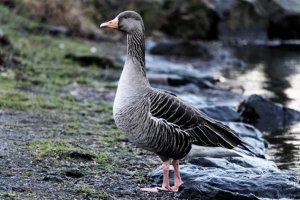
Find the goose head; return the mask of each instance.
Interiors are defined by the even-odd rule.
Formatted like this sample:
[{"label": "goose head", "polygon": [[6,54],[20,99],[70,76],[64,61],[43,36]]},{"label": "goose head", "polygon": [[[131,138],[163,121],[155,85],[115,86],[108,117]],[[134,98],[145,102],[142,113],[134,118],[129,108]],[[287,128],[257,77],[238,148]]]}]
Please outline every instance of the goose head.
[{"label": "goose head", "polygon": [[144,26],[142,18],[137,12],[133,11],[126,11],[122,12],[116,17],[114,19],[107,22],[101,24],[100,27],[101,28],[110,28],[118,30],[124,32],[128,34],[132,34],[137,31],[140,32],[144,32]]}]

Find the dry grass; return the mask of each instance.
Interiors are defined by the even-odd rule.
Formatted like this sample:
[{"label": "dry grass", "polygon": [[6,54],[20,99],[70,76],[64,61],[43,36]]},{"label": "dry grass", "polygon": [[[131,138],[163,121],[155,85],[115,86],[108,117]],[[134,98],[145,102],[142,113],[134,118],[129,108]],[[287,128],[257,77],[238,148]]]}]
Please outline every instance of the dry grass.
[{"label": "dry grass", "polygon": [[44,1],[38,0],[22,0],[22,6],[24,6],[25,10],[29,12],[30,17],[37,19],[44,23],[55,25],[62,25],[67,27],[73,34],[82,36],[87,37],[96,37],[101,35],[101,33],[97,26],[92,21],[89,17],[91,13],[95,13],[95,9],[88,1],[78,0],[42,0]]}]

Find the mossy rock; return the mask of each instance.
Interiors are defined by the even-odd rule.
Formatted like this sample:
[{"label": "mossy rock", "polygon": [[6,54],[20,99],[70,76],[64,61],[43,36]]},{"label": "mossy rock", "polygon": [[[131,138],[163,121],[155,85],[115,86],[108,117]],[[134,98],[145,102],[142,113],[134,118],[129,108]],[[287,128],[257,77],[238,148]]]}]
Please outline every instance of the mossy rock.
[{"label": "mossy rock", "polygon": [[197,39],[212,40],[217,39],[217,28],[219,20],[218,14],[206,1],[192,0],[186,1],[174,0],[165,0],[163,7],[165,15],[163,25],[161,26],[161,30],[171,36],[179,37],[183,38],[192,39]]}]

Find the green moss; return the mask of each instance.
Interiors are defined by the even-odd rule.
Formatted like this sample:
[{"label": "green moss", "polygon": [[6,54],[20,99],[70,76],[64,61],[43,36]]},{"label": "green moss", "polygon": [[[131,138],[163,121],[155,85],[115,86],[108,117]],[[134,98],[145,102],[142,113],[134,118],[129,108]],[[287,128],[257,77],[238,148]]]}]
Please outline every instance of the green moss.
[{"label": "green moss", "polygon": [[15,197],[18,195],[14,192],[2,192],[1,194],[0,192],[0,197],[5,197],[10,198],[11,197]]},{"label": "green moss", "polygon": [[68,108],[72,102],[69,100],[61,96],[38,96],[34,94],[28,93],[27,93],[14,89],[9,90],[7,87],[7,90],[0,90],[0,108],[8,108],[16,110],[31,110],[31,111],[55,109]]},{"label": "green moss", "polygon": [[149,179],[144,176],[138,176],[136,180],[137,183],[141,184],[145,184],[149,183]]},{"label": "green moss", "polygon": [[104,142],[109,143],[111,144],[117,142],[113,139],[115,138],[107,137],[100,137],[100,140]]},{"label": "green moss", "polygon": [[33,176],[32,172],[28,172],[26,171],[21,174],[24,176],[29,177]]},{"label": "green moss", "polygon": [[[110,143],[121,141],[124,141],[125,140],[125,136],[115,127],[113,127],[111,126],[109,130],[106,131],[102,134],[105,136],[100,137],[101,140],[105,142]],[[114,142],[109,142],[109,140],[111,140]]]},{"label": "green moss", "polygon": [[110,198],[109,194],[108,193],[104,191],[100,191],[98,195],[97,194],[98,199],[107,200]]},{"label": "green moss", "polygon": [[66,123],[63,125],[63,129],[65,134],[73,134],[77,133],[80,127],[80,124],[76,122],[69,122],[71,123]]},{"label": "green moss", "polygon": [[38,157],[45,157],[50,155],[57,154],[65,156],[67,156],[66,152],[67,153],[69,151],[77,151],[86,152],[87,150],[74,145],[70,141],[61,139],[39,139],[37,140],[33,140],[28,142],[27,144],[29,148],[33,151],[33,156]]},{"label": "green moss", "polygon": [[106,164],[110,162],[111,161],[111,157],[112,157],[111,153],[107,152],[100,152],[96,154],[95,157],[94,161],[98,162],[99,163]]},{"label": "green moss", "polygon": [[108,193],[102,190],[96,190],[93,188],[85,186],[81,187],[78,187],[74,189],[73,188],[73,192],[81,194],[82,193],[87,194],[91,194],[92,192],[94,197],[95,195],[95,199],[107,200],[110,197]]},{"label": "green moss", "polygon": [[96,190],[92,188],[88,187],[77,187],[79,188],[75,188],[73,191],[76,193],[87,193],[88,194],[97,192],[96,191]]},{"label": "green moss", "polygon": [[5,92],[1,91],[0,94],[1,98],[0,99],[0,107],[3,108],[12,108],[18,110],[23,110],[23,109],[32,105],[32,101],[31,103],[32,98],[23,93],[14,91]]},{"label": "green moss", "polygon": [[30,198],[34,198],[38,195],[37,194],[36,192],[28,192],[30,193],[27,193],[23,196],[25,197]]}]

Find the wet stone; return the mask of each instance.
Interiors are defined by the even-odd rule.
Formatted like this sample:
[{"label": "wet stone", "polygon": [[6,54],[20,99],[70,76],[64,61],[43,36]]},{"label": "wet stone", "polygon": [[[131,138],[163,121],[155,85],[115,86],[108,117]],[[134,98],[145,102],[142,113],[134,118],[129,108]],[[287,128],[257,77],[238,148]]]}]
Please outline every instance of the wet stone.
[{"label": "wet stone", "polygon": [[261,96],[257,95],[251,95],[239,105],[238,111],[239,111],[244,122],[249,123],[253,125],[262,131],[270,131],[289,126],[295,123],[300,121],[300,112],[289,108],[281,104],[274,103],[267,99]]},{"label": "wet stone", "polygon": [[27,188],[21,187],[12,187],[12,190],[18,192],[26,192],[27,190]]},{"label": "wet stone", "polygon": [[90,154],[77,151],[69,151],[68,154],[71,158],[79,159],[90,160],[90,161],[93,160],[94,156]]},{"label": "wet stone", "polygon": [[[300,198],[300,185],[298,180],[295,180],[295,175],[289,172],[280,172],[272,161],[268,161],[257,158],[248,161],[241,158],[201,158],[191,161],[196,164],[186,164],[180,166],[181,176],[184,182],[176,196],[180,198],[199,199],[257,199],[262,197],[265,198],[287,198],[296,199]],[[162,168],[160,167],[150,173],[149,176],[154,179],[158,185],[162,183]],[[173,177],[173,169],[170,172],[170,177]],[[171,184],[174,182],[171,178]]]},{"label": "wet stone", "polygon": [[84,176],[84,175],[80,170],[74,169],[73,170],[69,170],[65,171],[65,175],[68,177],[75,178],[80,178]]},{"label": "wet stone", "polygon": [[210,107],[202,108],[200,110],[206,114],[210,117],[217,120],[225,122],[225,121],[229,121],[236,122],[241,121],[239,113],[232,108],[234,107],[224,106],[218,106],[214,107]]},{"label": "wet stone", "polygon": [[[204,157],[195,157],[190,159],[187,164],[181,164],[180,167],[181,176],[184,183],[177,194],[175,195],[180,198],[197,199],[207,200],[206,199],[253,199],[266,198],[277,199],[279,198],[300,199],[300,182],[294,173],[287,171],[280,171],[276,165],[265,153],[267,147],[267,143],[262,137],[262,133],[254,127],[240,122],[226,122],[228,126],[237,132],[248,145],[249,149],[255,153],[258,157],[247,156],[241,157],[224,157],[220,158]],[[160,166],[148,174],[155,182],[158,185],[162,184],[162,167]],[[173,185],[173,168],[170,166],[170,181]]]}]

